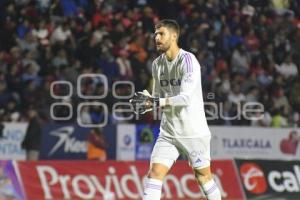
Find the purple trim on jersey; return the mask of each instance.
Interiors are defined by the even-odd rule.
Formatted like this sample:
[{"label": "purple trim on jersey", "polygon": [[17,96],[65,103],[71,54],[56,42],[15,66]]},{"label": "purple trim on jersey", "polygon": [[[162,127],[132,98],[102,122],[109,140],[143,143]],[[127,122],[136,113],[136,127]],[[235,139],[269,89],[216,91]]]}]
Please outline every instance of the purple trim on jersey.
[{"label": "purple trim on jersey", "polygon": [[192,65],[192,61],[191,57],[189,53],[185,53],[187,54],[184,54],[185,59],[185,63],[187,66],[187,73],[191,73],[193,70]]},{"label": "purple trim on jersey", "polygon": [[206,191],[206,194],[210,194],[214,192],[217,188],[217,185],[215,184],[213,184],[211,188]]},{"label": "purple trim on jersey", "polygon": [[152,184],[148,183],[146,186],[146,188],[154,189],[159,190],[161,189],[161,186],[159,185]]}]

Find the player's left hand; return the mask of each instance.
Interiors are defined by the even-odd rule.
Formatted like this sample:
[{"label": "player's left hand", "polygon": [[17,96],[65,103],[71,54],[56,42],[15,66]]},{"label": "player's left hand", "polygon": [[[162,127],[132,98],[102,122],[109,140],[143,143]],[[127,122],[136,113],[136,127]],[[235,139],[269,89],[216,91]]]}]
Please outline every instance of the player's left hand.
[{"label": "player's left hand", "polygon": [[134,112],[137,114],[143,114],[147,112],[151,111],[155,108],[159,106],[159,98],[152,97],[147,90],[143,90],[143,92],[139,92],[135,93],[134,97],[131,100],[130,98],[130,102],[133,106]]}]

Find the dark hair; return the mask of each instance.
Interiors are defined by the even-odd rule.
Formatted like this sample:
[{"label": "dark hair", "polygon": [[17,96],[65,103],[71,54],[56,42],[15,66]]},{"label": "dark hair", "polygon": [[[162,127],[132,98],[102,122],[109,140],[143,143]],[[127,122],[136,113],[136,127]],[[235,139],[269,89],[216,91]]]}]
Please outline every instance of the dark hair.
[{"label": "dark hair", "polygon": [[163,27],[169,28],[174,30],[178,35],[179,38],[180,32],[180,28],[178,23],[177,22],[177,21],[170,19],[164,19],[160,21],[155,25],[155,29],[157,29]]}]

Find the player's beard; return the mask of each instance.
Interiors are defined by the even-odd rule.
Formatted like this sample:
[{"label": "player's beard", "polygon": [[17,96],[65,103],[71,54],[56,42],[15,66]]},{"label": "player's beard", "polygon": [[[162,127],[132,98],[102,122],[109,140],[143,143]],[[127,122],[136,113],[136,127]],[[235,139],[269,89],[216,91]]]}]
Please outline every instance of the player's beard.
[{"label": "player's beard", "polygon": [[170,50],[170,45],[171,47],[170,42],[166,42],[165,44],[161,44],[160,47],[157,47],[157,51],[160,53],[165,53],[169,48]]}]

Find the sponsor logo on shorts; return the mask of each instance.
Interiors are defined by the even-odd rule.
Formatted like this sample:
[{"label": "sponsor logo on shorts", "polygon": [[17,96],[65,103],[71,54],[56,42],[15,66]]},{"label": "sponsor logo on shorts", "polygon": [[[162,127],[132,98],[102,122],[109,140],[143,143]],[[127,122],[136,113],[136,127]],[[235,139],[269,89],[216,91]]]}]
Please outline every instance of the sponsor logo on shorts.
[{"label": "sponsor logo on shorts", "polygon": [[188,154],[192,157],[202,156],[201,155],[202,151],[193,151]]}]

